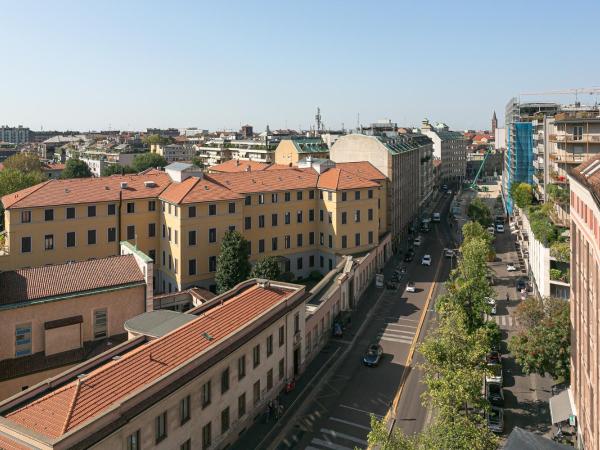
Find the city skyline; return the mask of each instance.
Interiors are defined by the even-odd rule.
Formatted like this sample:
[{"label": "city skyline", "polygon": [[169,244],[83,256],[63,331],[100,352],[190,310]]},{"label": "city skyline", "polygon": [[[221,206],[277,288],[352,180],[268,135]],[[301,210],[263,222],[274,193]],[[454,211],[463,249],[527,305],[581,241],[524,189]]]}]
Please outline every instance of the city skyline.
[{"label": "city skyline", "polygon": [[[386,118],[405,126],[418,126],[423,118],[446,122],[453,129],[487,129],[494,109],[502,125],[506,99],[524,92],[598,86],[592,75],[600,70],[600,63],[586,56],[595,53],[593,20],[600,6],[590,1],[578,1],[581,10],[589,11],[575,22],[565,22],[558,9],[538,8],[533,4],[506,5],[499,10],[470,1],[459,8],[441,3],[396,5],[391,3],[369,10],[358,3],[328,4],[305,2],[293,6],[264,1],[258,6],[235,2],[224,5],[180,3],[168,10],[139,3],[90,5],[66,4],[60,9],[37,3],[6,5],[3,9],[5,23],[0,34],[9,43],[2,56],[14,69],[2,71],[7,89],[0,112],[0,123],[14,126],[20,124],[35,129],[123,129],[140,130],[150,127],[195,127],[213,129],[235,129],[247,122],[262,130],[268,124],[273,128],[310,128],[316,108],[320,106],[326,128],[355,128],[359,118],[362,125]],[[515,33],[528,40],[545,34],[551,29],[561,29],[561,40],[552,40],[532,53],[527,46],[508,45],[507,36]],[[557,64],[563,54],[570,60],[587,60],[589,70],[574,72],[569,64]],[[584,96],[582,100],[591,103],[597,99]]]}]

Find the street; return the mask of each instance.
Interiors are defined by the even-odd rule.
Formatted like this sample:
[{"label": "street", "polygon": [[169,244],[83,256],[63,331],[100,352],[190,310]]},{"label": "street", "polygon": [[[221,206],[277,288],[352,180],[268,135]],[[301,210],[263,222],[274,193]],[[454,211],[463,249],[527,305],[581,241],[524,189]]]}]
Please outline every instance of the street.
[{"label": "street", "polygon": [[[276,448],[283,449],[328,449],[341,450],[366,446],[371,413],[380,419],[386,415],[399,388],[411,346],[415,337],[428,297],[436,298],[438,288],[431,290],[433,283],[447,279],[451,259],[444,258],[442,252],[450,240],[449,225],[446,221],[450,197],[444,197],[440,204],[443,221],[433,225],[430,232],[421,234],[424,243],[415,248],[416,254],[412,262],[404,263],[397,256],[393,264],[388,264],[385,271],[386,279],[390,278],[394,268],[400,265],[407,265],[407,275],[402,279],[398,290],[380,290],[372,319],[358,337],[355,344],[327,381],[319,386],[314,397],[292,421],[284,438]],[[414,417],[412,426],[418,427],[423,425],[426,413],[419,399],[409,399],[418,394],[419,388],[405,390],[405,395],[400,404],[408,398],[409,407],[402,410],[401,422],[408,422],[407,416]],[[376,368],[365,367],[362,363],[364,353],[370,343],[380,343],[384,352],[383,358]],[[432,255],[432,266],[421,266],[421,257],[425,254]],[[350,346],[351,330],[341,339],[332,342]],[[404,289],[407,281],[413,281],[416,286],[416,293],[407,293]],[[408,375],[407,382],[414,383]],[[431,302],[428,309],[434,308]]]}]

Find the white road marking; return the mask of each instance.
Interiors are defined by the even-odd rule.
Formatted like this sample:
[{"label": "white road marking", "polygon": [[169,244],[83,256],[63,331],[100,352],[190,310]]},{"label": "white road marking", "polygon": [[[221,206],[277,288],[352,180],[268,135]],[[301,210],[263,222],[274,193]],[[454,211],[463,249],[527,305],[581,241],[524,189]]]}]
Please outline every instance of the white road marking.
[{"label": "white road marking", "polygon": [[353,450],[352,448],[339,445],[334,443],[319,439],[315,438],[311,440],[311,443],[314,444],[334,450]]},{"label": "white road marking", "polygon": [[406,335],[413,336],[415,333],[415,331],[401,330],[397,330],[386,328],[379,332],[382,334],[391,334]]},{"label": "white road marking", "polygon": [[371,431],[370,427],[346,420],[334,417],[330,417],[329,419],[337,422],[342,423],[353,426],[354,427],[362,429],[369,431]]},{"label": "white road marking", "polygon": [[398,321],[398,320],[402,320],[414,322],[419,322],[419,320],[413,319],[404,318],[402,317],[388,316],[387,319],[390,319]]},{"label": "white road marking", "polygon": [[342,404],[341,404],[338,406],[345,408],[360,412],[366,414],[370,416],[372,414],[379,418],[383,418],[384,416],[376,414],[372,412],[363,410],[361,409],[346,405]]},{"label": "white road marking", "polygon": [[412,325],[408,325],[393,323],[386,323],[386,327],[396,327],[409,328],[416,329],[417,327]]},{"label": "white road marking", "polygon": [[407,338],[403,339],[391,338],[392,337],[383,336],[379,338],[380,341],[395,342],[399,343],[412,344],[412,339]]},{"label": "white road marking", "polygon": [[353,436],[333,430],[322,428],[320,430],[321,433],[330,435],[335,438],[339,438],[350,441],[360,444],[365,445],[369,444],[366,440],[357,438]]}]

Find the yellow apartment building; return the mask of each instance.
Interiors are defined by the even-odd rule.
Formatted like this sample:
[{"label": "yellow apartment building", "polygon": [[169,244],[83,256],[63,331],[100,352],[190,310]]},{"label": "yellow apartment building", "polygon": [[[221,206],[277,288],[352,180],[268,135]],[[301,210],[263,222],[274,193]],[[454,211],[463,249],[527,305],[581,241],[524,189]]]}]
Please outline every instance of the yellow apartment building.
[{"label": "yellow apartment building", "polygon": [[308,157],[325,159],[329,158],[329,149],[326,143],[323,142],[321,138],[303,138],[301,139],[287,139],[280,142],[275,151],[275,164],[290,166],[297,166],[300,161]]},{"label": "yellow apartment building", "polygon": [[119,254],[118,240],[129,241],[155,261],[154,285],[157,292],[171,292],[194,286],[212,287],[222,237],[230,228],[240,231],[250,243],[251,262],[267,256],[277,256],[283,269],[303,278],[313,271],[327,272],[335,266],[342,255],[363,253],[375,247],[388,229],[384,203],[386,196],[385,177],[368,162],[336,165],[330,161],[327,167],[288,168],[249,172],[204,174],[190,164],[173,163],[164,172],[151,170],[135,175],[73,180],[52,180],[3,198],[6,226],[6,249],[0,259],[0,270],[4,270],[104,257]]}]

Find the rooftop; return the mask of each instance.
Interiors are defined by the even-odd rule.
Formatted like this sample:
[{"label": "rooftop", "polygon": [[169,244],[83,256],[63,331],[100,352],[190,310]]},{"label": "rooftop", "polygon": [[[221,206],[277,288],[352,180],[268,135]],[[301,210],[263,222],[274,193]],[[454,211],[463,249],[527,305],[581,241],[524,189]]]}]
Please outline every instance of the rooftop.
[{"label": "rooftop", "polygon": [[287,166],[277,164],[261,162],[257,161],[232,159],[220,164],[209,167],[211,172],[229,173],[236,172],[258,171],[274,169],[283,169]]},{"label": "rooftop", "polygon": [[345,190],[370,187],[375,188],[379,187],[379,183],[359,176],[351,172],[345,171],[340,168],[336,167],[334,168],[330,168],[319,176],[317,187],[324,189],[335,190]]},{"label": "rooftop", "polygon": [[569,174],[590,191],[594,197],[599,207],[600,207],[600,155],[592,157],[581,164],[572,169]]},{"label": "rooftop", "polygon": [[160,199],[177,204],[194,203],[208,201],[233,200],[243,198],[243,196],[205,177],[200,178],[196,177],[190,177],[179,183],[173,183],[160,194]]},{"label": "rooftop", "polygon": [[156,338],[161,337],[187,323],[195,319],[196,316],[168,310],[167,309],[146,312],[128,320],[124,323],[124,327],[127,331]]},{"label": "rooftop", "polygon": [[148,341],[115,359],[111,359],[85,374],[72,373],[72,377],[56,388],[49,382],[44,391],[34,398],[26,391],[6,402],[2,414],[5,419],[33,432],[55,439],[81,426],[89,420],[108,412],[109,408],[118,406],[126,399],[141,393],[166,375],[183,366],[190,361],[201,357],[235,333],[240,332],[251,323],[305,288],[299,286],[278,284],[264,285],[251,281],[241,285],[203,305],[193,320],[159,338]]},{"label": "rooftop", "polygon": [[[109,177],[89,178],[78,178],[62,180],[50,180],[20,191],[6,195],[1,199],[5,209],[34,207],[53,206],[110,201],[118,201],[121,191],[123,200],[156,197],[171,183],[170,177],[164,172],[154,169],[150,169],[139,174],[123,175],[114,175]],[[127,187],[121,188],[121,183],[126,183]]]},{"label": "rooftop", "polygon": [[29,303],[53,300],[69,296],[80,295],[101,289],[111,287],[136,285],[145,283],[144,277],[133,255],[125,255],[63,264],[0,272],[0,309],[25,306]]}]

